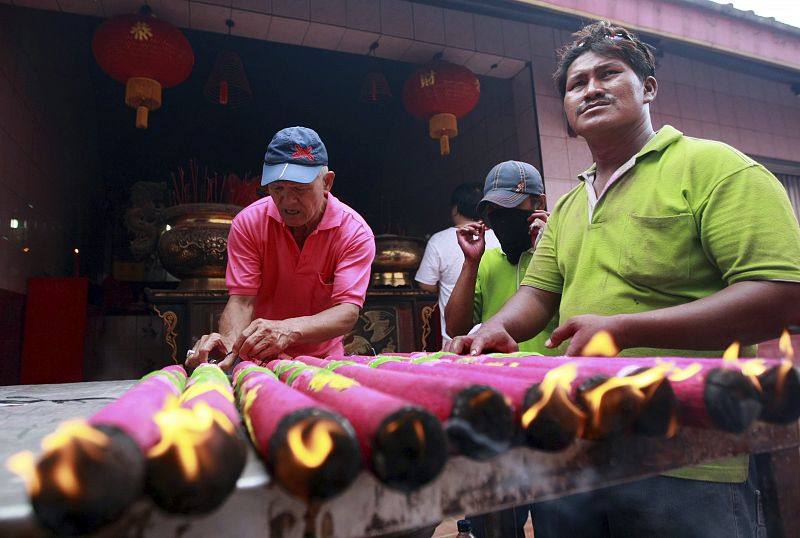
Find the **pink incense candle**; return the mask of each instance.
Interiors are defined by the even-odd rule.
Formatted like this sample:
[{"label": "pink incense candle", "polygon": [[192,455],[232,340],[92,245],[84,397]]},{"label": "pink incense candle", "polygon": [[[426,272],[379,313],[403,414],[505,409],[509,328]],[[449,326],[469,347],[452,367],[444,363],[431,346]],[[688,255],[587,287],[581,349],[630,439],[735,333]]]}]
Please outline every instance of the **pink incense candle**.
[{"label": "pink incense candle", "polygon": [[251,440],[277,482],[292,495],[305,500],[329,498],[338,494],[348,487],[356,477],[361,467],[358,443],[353,427],[344,417],[312,398],[283,384],[271,370],[247,361],[238,364],[234,371],[235,393]]},{"label": "pink incense candle", "polygon": [[434,479],[442,469],[447,457],[446,439],[441,424],[433,414],[409,401],[365,387],[352,379],[297,361],[277,360],[269,363],[269,367],[288,385],[331,407],[348,419],[355,429],[364,461],[376,477],[388,486],[405,491],[415,490]]}]

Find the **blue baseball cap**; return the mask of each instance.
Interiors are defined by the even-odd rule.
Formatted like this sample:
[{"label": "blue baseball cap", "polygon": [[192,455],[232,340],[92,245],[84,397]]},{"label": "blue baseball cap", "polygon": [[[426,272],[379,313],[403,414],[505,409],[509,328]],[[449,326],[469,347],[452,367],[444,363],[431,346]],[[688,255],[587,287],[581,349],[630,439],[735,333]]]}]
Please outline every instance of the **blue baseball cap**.
[{"label": "blue baseball cap", "polygon": [[525,162],[509,160],[500,163],[494,166],[487,175],[484,186],[484,196],[478,204],[479,213],[486,211],[486,204],[490,202],[506,208],[512,208],[518,206],[528,195],[539,196],[543,193],[544,189],[543,181],[539,172],[536,168]]},{"label": "blue baseball cap", "polygon": [[311,183],[319,174],[322,167],[328,165],[328,156],[327,151],[318,134],[310,128],[297,126],[282,129],[276,133],[269,144],[265,155],[261,182],[262,186],[278,180],[285,180],[300,183]]}]

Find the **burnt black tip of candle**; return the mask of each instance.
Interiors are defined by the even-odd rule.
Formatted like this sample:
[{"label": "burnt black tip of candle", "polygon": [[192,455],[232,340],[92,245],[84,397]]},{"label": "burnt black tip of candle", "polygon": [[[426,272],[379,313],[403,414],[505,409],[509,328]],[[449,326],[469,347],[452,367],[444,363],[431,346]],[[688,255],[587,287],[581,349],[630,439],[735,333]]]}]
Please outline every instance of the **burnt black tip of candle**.
[{"label": "burnt black tip of candle", "polygon": [[205,514],[220,506],[233,490],[246,462],[246,446],[242,432],[238,427],[232,435],[215,422],[211,425],[211,430],[203,442],[195,447],[195,452],[198,462],[198,473],[192,477],[185,476],[180,460],[178,448],[174,445],[159,456],[148,458],[145,487],[146,491],[157,505],[166,512],[178,514]]},{"label": "burnt black tip of candle", "polygon": [[[548,451],[556,451],[563,450],[572,443],[581,430],[583,419],[575,413],[574,407],[565,404],[565,395],[555,393],[541,409],[537,415],[523,431],[524,444],[532,448]],[[543,394],[539,384],[535,384],[527,392],[524,399],[522,413],[523,414],[532,406],[541,400]]]},{"label": "burnt black tip of candle", "polygon": [[[288,414],[280,421],[270,440],[270,459],[268,465],[272,474],[283,488],[296,497],[306,500],[311,499],[325,499],[336,495],[348,487],[356,477],[360,469],[360,450],[354,429],[348,421],[339,415],[325,410],[314,408],[303,408]],[[303,442],[311,442],[310,438],[315,428],[322,427],[327,431],[332,443],[329,454],[319,466],[310,467],[295,457],[288,440],[288,435],[291,429],[296,427],[301,428]]]},{"label": "burnt black tip of candle", "polygon": [[781,365],[770,368],[758,377],[762,388],[761,399],[763,407],[760,419],[772,423],[786,424],[793,422],[800,418],[800,372],[794,367],[789,368],[785,373],[781,373]]},{"label": "burnt black tip of candle", "polygon": [[[131,437],[114,427],[99,425],[93,427],[109,436],[109,443],[99,451],[94,449],[89,451],[78,442],[72,442],[63,450],[50,452],[37,463],[37,470],[42,486],[38,494],[34,495],[31,500],[35,515],[41,524],[59,535],[79,535],[89,533],[116,520],[133,501],[141,494],[145,470],[145,458],[140,448]],[[77,496],[68,496],[57,487],[53,479],[56,463],[69,452],[74,453],[73,469],[81,490]],[[93,457],[99,453],[101,458]]]},{"label": "burnt black tip of candle", "polygon": [[[645,395],[645,399],[633,424],[633,432],[651,436],[665,436],[671,433],[674,423],[677,419],[679,405],[677,398],[670,382],[666,377],[661,377],[641,389]],[[641,368],[628,375],[632,376],[647,370],[647,368]]]},{"label": "burnt black tip of candle", "polygon": [[445,435],[440,422],[432,414],[421,408],[409,406],[392,413],[381,422],[373,439],[372,454],[372,462],[375,475],[389,487],[405,491],[410,491],[418,488],[434,479],[441,472],[447,457],[447,448]]},{"label": "burnt black tip of candle", "polygon": [[455,397],[452,413],[446,429],[448,438],[459,453],[476,460],[483,460],[491,458],[507,450],[510,446],[515,430],[513,411],[503,395],[493,388],[482,385],[473,385],[462,391]]},{"label": "burnt black tip of candle", "polygon": [[724,368],[716,368],[707,373],[704,391],[704,401],[708,413],[715,425],[725,431],[738,433],[747,429],[753,421],[758,418],[762,410],[759,393],[751,381],[744,375],[736,370]]},{"label": "burnt black tip of candle", "polygon": [[587,415],[583,437],[590,439],[600,439],[620,434],[631,427],[638,415],[640,407],[639,390],[629,385],[619,385],[604,391],[600,397],[599,404],[592,404],[590,401],[600,386],[611,378],[604,375],[596,375],[587,379],[578,387],[576,400],[581,407],[587,411]]}]

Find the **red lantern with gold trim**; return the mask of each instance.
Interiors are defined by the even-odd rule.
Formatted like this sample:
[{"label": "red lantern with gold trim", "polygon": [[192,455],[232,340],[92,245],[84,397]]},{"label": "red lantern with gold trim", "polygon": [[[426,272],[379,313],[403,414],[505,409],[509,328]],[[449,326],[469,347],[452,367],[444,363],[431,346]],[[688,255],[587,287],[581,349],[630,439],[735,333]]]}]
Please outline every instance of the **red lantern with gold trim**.
[{"label": "red lantern with gold trim", "polygon": [[145,5],[138,14],[124,15],[109,19],[98,27],[93,36],[92,49],[95,59],[104,71],[117,81],[126,84],[125,103],[136,110],[136,128],[146,129],[148,112],[161,107],[161,89],[175,86],[185,80],[192,70],[194,59],[192,48],[183,33],[172,25],[155,17]]},{"label": "red lantern with gold trim", "polygon": [[425,65],[412,73],[405,83],[402,94],[403,103],[408,111],[414,116],[429,121],[429,135],[440,140],[440,153],[447,156],[450,152],[449,139],[458,135],[457,120],[471,111],[478,102],[480,95],[480,83],[476,76],[466,67],[439,60]]}]

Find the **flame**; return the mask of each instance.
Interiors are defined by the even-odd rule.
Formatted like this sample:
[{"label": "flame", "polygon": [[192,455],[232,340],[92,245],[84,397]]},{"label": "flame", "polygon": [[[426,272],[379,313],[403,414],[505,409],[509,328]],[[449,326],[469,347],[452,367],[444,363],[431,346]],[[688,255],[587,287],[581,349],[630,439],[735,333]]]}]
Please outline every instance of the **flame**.
[{"label": "flame", "polygon": [[[56,487],[67,496],[74,497],[80,493],[80,483],[75,471],[76,452],[79,448],[90,458],[99,460],[104,457],[102,448],[108,445],[109,439],[104,433],[94,428],[83,420],[71,420],[60,424],[56,431],[46,436],[42,441],[43,457],[55,452],[56,460],[53,466],[53,472],[52,479]],[[22,477],[25,482],[30,495],[37,495],[41,490],[41,478],[36,467],[34,455],[26,450],[11,456],[6,463],[8,469]]]},{"label": "flame", "polygon": [[699,373],[702,369],[702,365],[697,362],[691,363],[687,366],[683,368],[679,367],[675,362],[659,360],[656,361],[656,367],[660,367],[665,369],[665,373],[668,374],[668,380],[672,382],[681,382],[690,378]]},{"label": "flame", "polygon": [[316,468],[323,464],[331,452],[334,445],[330,432],[336,431],[336,424],[328,420],[317,420],[309,418],[295,424],[287,431],[287,439],[289,447],[297,460],[308,468]]},{"label": "flame", "polygon": [[199,463],[196,448],[206,441],[215,423],[231,435],[234,431],[234,427],[229,418],[222,412],[209,406],[206,402],[199,402],[191,408],[182,407],[178,406],[176,401],[172,401],[154,415],[154,420],[161,431],[161,440],[147,452],[150,458],[159,457],[173,447],[177,450],[178,459],[185,478],[191,480],[197,476],[199,469]]},{"label": "flame", "polygon": [[785,380],[788,374],[793,367],[793,363],[789,360],[782,360],[777,374],[776,387],[776,396],[779,400],[782,399],[782,395],[783,389],[785,385]]},{"label": "flame", "polygon": [[41,485],[35,463],[35,458],[32,452],[28,451],[23,451],[12,455],[6,460],[6,466],[8,470],[22,478],[26,485],[29,495],[34,496],[38,494],[41,489]]},{"label": "flame", "polygon": [[584,356],[609,357],[615,356],[619,353],[619,349],[612,336],[608,331],[600,331],[592,336],[592,337],[580,353]]},{"label": "flame", "polygon": [[521,418],[523,428],[528,428],[541,411],[557,394],[562,403],[576,415],[580,418],[581,424],[585,418],[585,414],[571,402],[567,396],[571,389],[570,385],[577,376],[577,364],[573,363],[567,363],[548,371],[541,383],[539,389],[542,394],[540,399],[524,412]]},{"label": "flame", "polygon": [[780,351],[784,354],[784,357],[790,361],[793,359],[793,348],[788,330],[784,329],[781,336],[779,340],[779,347]]},{"label": "flame", "polygon": [[744,362],[740,364],[742,374],[751,377],[760,375],[766,371],[767,367],[763,359],[753,359]]},{"label": "flame", "polygon": [[414,419],[413,421],[413,425],[417,438],[419,440],[421,447],[425,442],[425,434],[423,425],[420,420]]},{"label": "flame", "polygon": [[727,362],[736,362],[739,356],[740,349],[740,345],[738,341],[734,341],[725,351],[723,354],[723,359]]},{"label": "flame", "polygon": [[665,436],[667,438],[672,438],[677,431],[678,425],[678,417],[677,413],[673,413],[670,419]]},{"label": "flame", "polygon": [[634,389],[633,394],[640,404],[646,400],[650,395],[646,392],[649,387],[655,388],[655,382],[665,377],[666,373],[666,369],[662,366],[658,366],[649,368],[638,374],[624,377],[612,377],[595,387],[585,392],[584,397],[591,410],[592,421],[591,423],[594,428],[599,428],[601,425],[601,408],[604,396],[610,391],[620,387],[629,387]]}]

